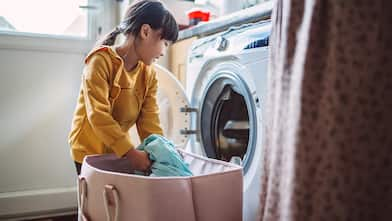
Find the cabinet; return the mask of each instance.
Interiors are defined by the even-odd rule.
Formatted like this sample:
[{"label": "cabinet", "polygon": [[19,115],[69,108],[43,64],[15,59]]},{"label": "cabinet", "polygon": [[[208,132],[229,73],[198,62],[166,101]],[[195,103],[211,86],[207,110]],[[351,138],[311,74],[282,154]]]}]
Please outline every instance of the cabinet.
[{"label": "cabinet", "polygon": [[188,52],[193,41],[197,39],[199,37],[195,36],[193,37],[181,40],[175,43],[170,47],[169,52],[169,63],[168,65],[169,69],[181,83],[184,88],[185,88],[186,82],[186,66],[187,62]]}]

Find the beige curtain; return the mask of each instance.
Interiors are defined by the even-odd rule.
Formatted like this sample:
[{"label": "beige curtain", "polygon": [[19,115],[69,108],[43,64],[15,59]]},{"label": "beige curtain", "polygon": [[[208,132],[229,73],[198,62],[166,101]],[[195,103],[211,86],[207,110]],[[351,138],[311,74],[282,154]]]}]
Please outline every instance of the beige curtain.
[{"label": "beige curtain", "polygon": [[333,1],[291,0],[276,0],[272,17],[273,25],[271,40],[271,53],[267,105],[264,130],[265,134],[264,146],[259,221],[297,221],[314,220],[321,221],[354,220],[392,220],[392,0],[337,0]]}]

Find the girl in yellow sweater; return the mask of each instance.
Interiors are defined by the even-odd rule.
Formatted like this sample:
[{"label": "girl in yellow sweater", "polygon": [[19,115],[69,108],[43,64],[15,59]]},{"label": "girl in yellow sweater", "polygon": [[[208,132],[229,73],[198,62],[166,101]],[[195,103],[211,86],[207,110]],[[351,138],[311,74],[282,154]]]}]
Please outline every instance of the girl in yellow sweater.
[{"label": "girl in yellow sweater", "polygon": [[[124,157],[128,158],[133,169],[144,171],[149,170],[151,163],[146,152],[135,149],[130,139],[128,131],[135,123],[141,140],[152,134],[163,134],[159,120],[159,111],[156,100],[157,86],[156,73],[150,65],[161,56],[168,45],[176,40],[178,35],[178,26],[173,16],[159,1],[149,0],[142,0],[135,3],[129,7],[122,22],[105,37],[85,58],[85,66],[82,77],[82,83],[69,137],[69,142],[71,146],[71,155],[75,162],[77,173],[80,174],[80,169],[84,156],[92,154],[114,153],[119,157]],[[122,44],[114,46],[115,39],[120,32],[127,37]]]}]

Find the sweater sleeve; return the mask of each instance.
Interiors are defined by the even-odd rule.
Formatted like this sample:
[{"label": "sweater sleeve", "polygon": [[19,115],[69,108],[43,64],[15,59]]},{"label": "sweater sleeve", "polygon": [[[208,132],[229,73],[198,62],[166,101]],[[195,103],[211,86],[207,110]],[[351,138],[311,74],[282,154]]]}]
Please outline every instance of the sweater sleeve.
[{"label": "sweater sleeve", "polygon": [[157,98],[158,82],[156,77],[156,73],[153,71],[151,78],[149,81],[146,96],[144,100],[140,114],[136,123],[139,136],[142,142],[146,137],[152,134],[156,134],[163,135],[163,131],[160,125],[159,114],[159,108],[157,102]]},{"label": "sweater sleeve", "polygon": [[129,134],[123,131],[117,121],[112,118],[109,97],[109,67],[104,58],[98,54],[91,57],[86,65],[83,76],[83,90],[86,107],[87,117],[94,131],[104,144],[112,149],[118,157],[122,156],[135,146],[131,142]]}]

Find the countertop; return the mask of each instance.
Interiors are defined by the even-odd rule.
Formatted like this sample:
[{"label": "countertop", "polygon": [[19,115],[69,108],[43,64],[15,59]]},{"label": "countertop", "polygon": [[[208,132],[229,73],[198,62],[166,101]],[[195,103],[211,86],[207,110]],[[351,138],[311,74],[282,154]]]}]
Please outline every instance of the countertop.
[{"label": "countertop", "polygon": [[267,2],[259,4],[255,6],[218,18],[208,22],[202,22],[195,26],[180,31],[179,34],[178,41],[189,38],[195,36],[199,36],[199,37],[208,35],[222,31],[232,26],[238,25],[246,23],[250,23],[259,21],[269,19],[271,15],[274,1],[272,0]]}]

